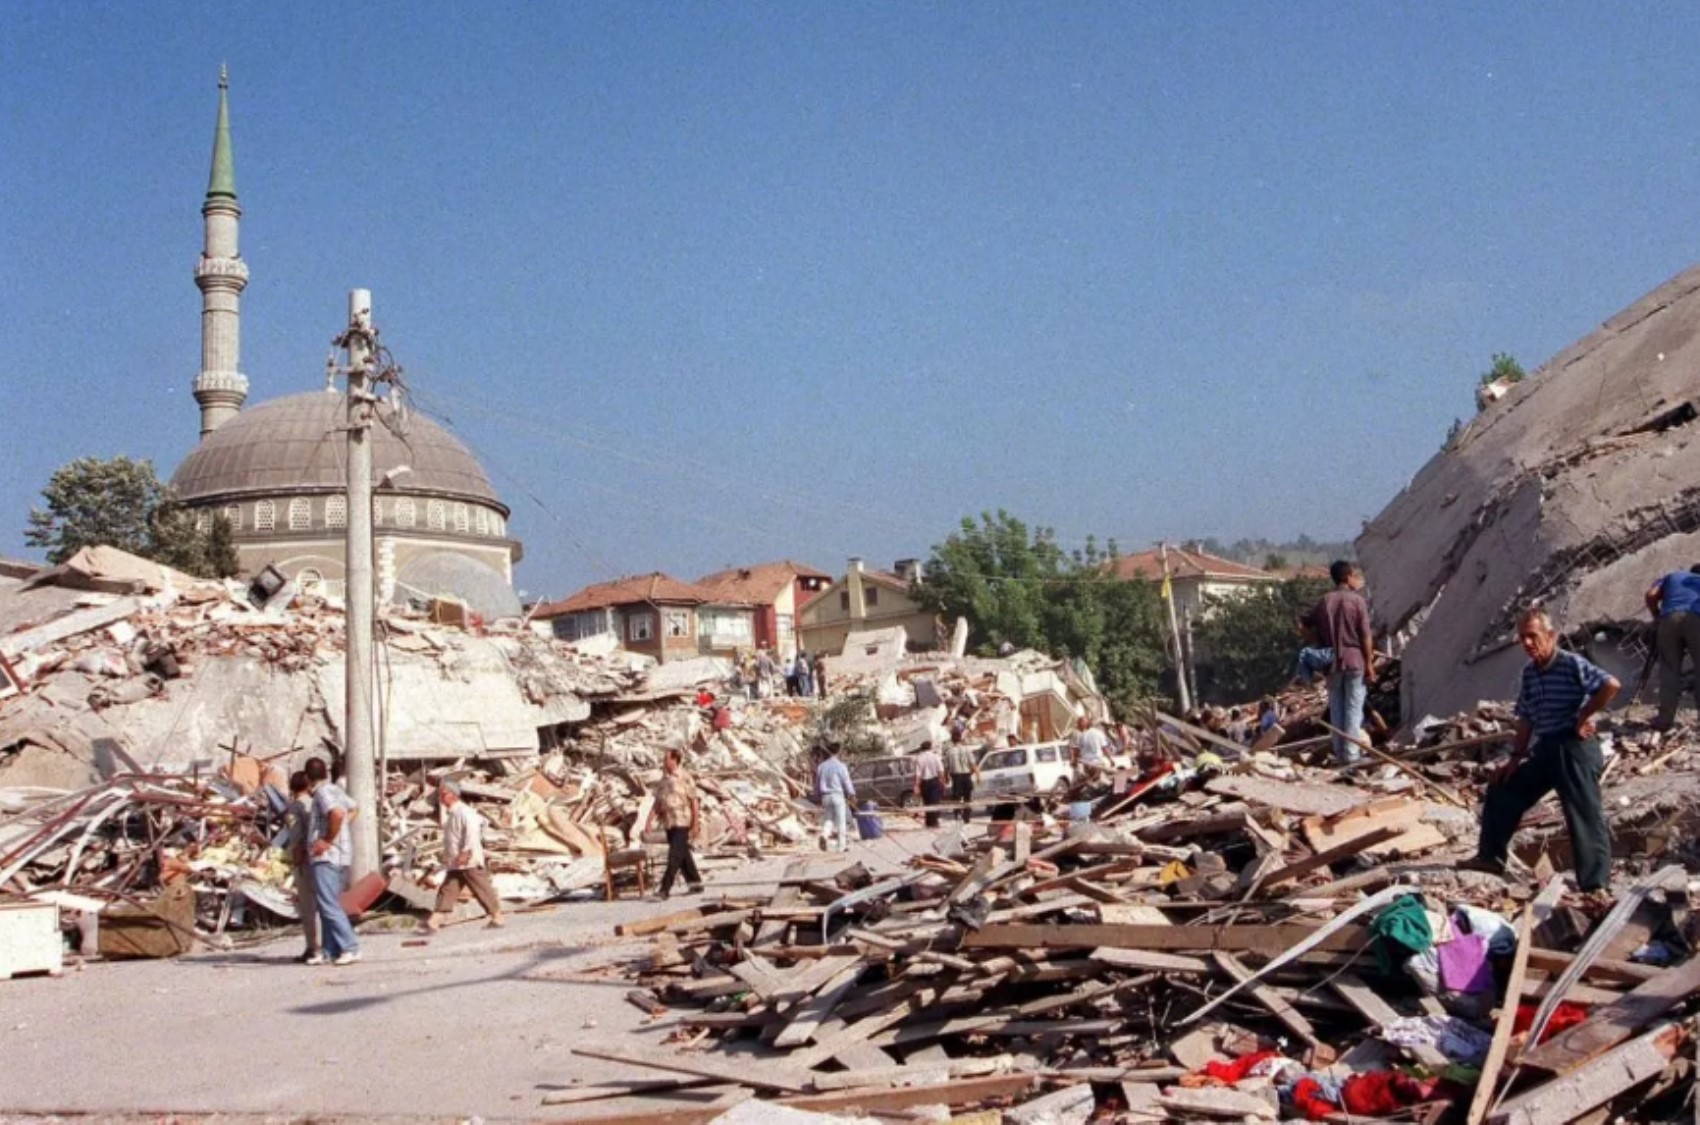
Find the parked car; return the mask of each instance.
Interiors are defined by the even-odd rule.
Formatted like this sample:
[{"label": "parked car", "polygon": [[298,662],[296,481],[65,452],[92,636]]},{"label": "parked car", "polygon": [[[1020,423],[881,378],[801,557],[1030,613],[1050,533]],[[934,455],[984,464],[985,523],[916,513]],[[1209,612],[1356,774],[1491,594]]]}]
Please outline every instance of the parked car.
[{"label": "parked car", "polygon": [[866,759],[852,763],[848,768],[857,793],[856,801],[875,800],[882,806],[906,807],[915,801],[915,766],[912,758],[892,756]]},{"label": "parked car", "polygon": [[1024,797],[1040,794],[1060,793],[1068,789],[1072,781],[1067,741],[1056,741],[1024,745],[988,751],[979,761],[980,777],[976,787],[976,796],[999,796]]}]

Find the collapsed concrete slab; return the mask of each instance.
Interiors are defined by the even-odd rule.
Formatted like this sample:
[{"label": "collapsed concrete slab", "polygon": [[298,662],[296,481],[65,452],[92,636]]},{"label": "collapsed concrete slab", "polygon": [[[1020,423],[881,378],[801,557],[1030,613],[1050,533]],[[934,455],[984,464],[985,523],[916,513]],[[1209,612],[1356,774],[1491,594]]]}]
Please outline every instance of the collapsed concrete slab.
[{"label": "collapsed concrete slab", "polygon": [[1700,385],[1700,267],[1673,278],[1558,355],[1487,408],[1366,527],[1357,542],[1379,624],[1404,636],[1403,714],[1414,718],[1469,709],[1479,700],[1512,697],[1524,658],[1515,641],[1515,618],[1521,607],[1538,600],[1552,612],[1561,632],[1633,687],[1645,649],[1643,592],[1659,575],[1700,562]]}]

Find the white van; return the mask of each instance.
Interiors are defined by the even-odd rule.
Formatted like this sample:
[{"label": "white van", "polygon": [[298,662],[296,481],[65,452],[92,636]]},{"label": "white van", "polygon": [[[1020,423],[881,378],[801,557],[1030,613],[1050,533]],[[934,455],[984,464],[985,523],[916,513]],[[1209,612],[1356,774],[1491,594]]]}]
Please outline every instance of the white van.
[{"label": "white van", "polygon": [[1068,789],[1072,781],[1067,741],[1057,741],[1024,745],[989,751],[979,760],[980,777],[976,787],[976,796],[996,796],[1027,797],[1036,794],[1061,794]]}]

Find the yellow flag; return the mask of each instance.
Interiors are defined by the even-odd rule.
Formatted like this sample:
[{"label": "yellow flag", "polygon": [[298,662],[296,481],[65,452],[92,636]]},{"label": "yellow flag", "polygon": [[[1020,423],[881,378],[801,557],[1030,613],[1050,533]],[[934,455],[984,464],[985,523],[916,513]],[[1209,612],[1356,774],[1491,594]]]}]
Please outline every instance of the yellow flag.
[{"label": "yellow flag", "polygon": [[1170,577],[1165,569],[1161,589],[1161,596],[1166,601],[1172,599],[1172,586]]}]

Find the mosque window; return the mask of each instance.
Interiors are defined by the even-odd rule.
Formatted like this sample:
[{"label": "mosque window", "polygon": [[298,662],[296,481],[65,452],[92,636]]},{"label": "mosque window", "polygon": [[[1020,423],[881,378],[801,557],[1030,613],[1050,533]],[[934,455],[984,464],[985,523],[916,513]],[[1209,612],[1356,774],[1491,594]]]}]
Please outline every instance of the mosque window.
[{"label": "mosque window", "polygon": [[464,503],[456,503],[454,510],[454,528],[457,533],[465,534],[470,531],[470,518],[468,506]]},{"label": "mosque window", "polygon": [[229,505],[224,510],[224,514],[233,532],[242,530],[242,508],[238,505]]},{"label": "mosque window", "polygon": [[439,500],[428,501],[427,512],[428,527],[432,530],[444,530],[446,526],[446,506],[444,502]]},{"label": "mosque window", "polygon": [[258,531],[273,531],[275,526],[275,503],[270,500],[262,500],[255,505],[254,528]]},{"label": "mosque window", "polygon": [[195,513],[195,526],[197,534],[205,535],[210,531],[211,523],[211,514],[204,510]]},{"label": "mosque window", "polygon": [[325,581],[321,572],[313,568],[304,568],[297,576],[297,588],[304,595],[321,597],[325,595]]},{"label": "mosque window", "polygon": [[347,524],[347,498],[342,495],[332,495],[326,499],[325,517],[327,528],[338,529],[345,528]]},{"label": "mosque window", "polygon": [[311,526],[311,503],[307,498],[300,497],[290,500],[288,511],[288,526],[291,531],[309,530]]},{"label": "mosque window", "polygon": [[[374,527],[379,527],[383,526],[383,514],[384,508],[382,502],[374,498],[372,506],[373,517],[372,522]],[[346,506],[346,498],[344,498],[344,503]]]},{"label": "mosque window", "polygon": [[395,508],[395,521],[397,526],[403,528],[411,528],[415,526],[416,518],[415,502],[410,498],[403,498],[396,501]]},{"label": "mosque window", "polygon": [[505,517],[498,515],[494,516],[496,530],[495,535],[505,537],[506,531]]},{"label": "mosque window", "polygon": [[475,531],[478,536],[484,537],[490,535],[490,524],[489,513],[484,508],[477,508],[475,515]]}]

